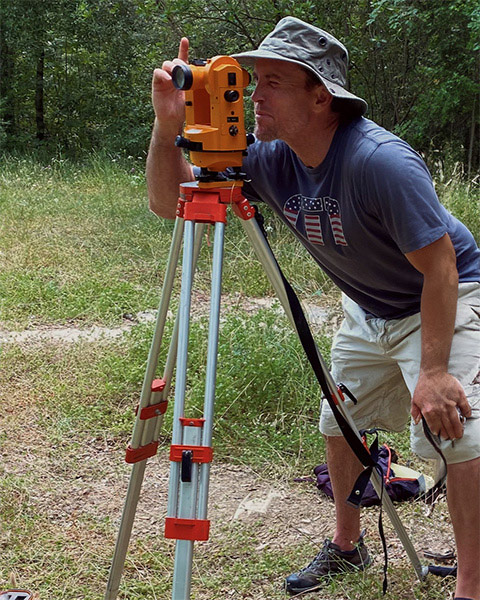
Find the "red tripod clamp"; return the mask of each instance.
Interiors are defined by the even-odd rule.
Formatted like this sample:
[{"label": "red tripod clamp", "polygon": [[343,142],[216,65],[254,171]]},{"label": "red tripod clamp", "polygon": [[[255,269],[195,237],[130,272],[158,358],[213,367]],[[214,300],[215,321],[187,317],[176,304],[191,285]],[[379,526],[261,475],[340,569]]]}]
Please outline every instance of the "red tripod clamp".
[{"label": "red tripod clamp", "polygon": [[177,208],[177,215],[187,220],[203,223],[226,223],[227,219],[226,214],[228,205],[231,205],[236,215],[244,220],[252,219],[255,213],[253,208],[245,198],[242,193],[241,181],[230,181],[226,182],[212,182],[212,187],[207,187],[208,184],[202,183],[200,188],[198,182],[189,182],[180,185],[180,196]]},{"label": "red tripod clamp", "polygon": [[[127,446],[126,452],[125,461],[130,464],[142,461],[153,456],[157,453],[159,442],[157,441],[153,441],[148,444],[135,448],[130,445]],[[138,405],[136,409],[136,414],[140,411],[139,418],[142,420],[146,420],[158,417],[162,415],[166,412],[168,405],[168,401],[163,398],[160,402],[146,406],[140,409]],[[154,379],[151,385],[151,393],[160,393],[165,389],[166,383],[165,379]]]},{"label": "red tripod clamp", "polygon": [[210,520],[192,519],[182,519],[170,517],[165,518],[165,538],[170,539],[176,539],[196,541],[207,541],[209,537]]}]

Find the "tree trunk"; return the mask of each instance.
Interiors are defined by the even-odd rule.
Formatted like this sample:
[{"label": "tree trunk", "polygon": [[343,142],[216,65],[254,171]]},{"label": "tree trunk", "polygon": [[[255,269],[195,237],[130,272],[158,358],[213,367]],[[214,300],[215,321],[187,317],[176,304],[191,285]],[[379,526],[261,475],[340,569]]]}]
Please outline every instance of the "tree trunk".
[{"label": "tree trunk", "polygon": [[467,174],[469,179],[470,179],[472,168],[472,162],[474,145],[475,135],[474,137],[476,125],[475,119],[476,115],[476,97],[473,103],[471,117],[470,136],[468,150],[468,159]]},{"label": "tree trunk", "polygon": [[14,62],[11,50],[8,45],[3,31],[3,27],[0,26],[0,100],[3,102],[1,107],[2,111],[0,115],[8,141],[9,136],[15,135],[15,110],[13,93],[12,93],[14,82]]},{"label": "tree trunk", "polygon": [[45,137],[45,126],[44,103],[44,73],[45,53],[44,49],[42,49],[37,61],[36,80],[35,105],[36,115],[36,138],[42,141]]}]

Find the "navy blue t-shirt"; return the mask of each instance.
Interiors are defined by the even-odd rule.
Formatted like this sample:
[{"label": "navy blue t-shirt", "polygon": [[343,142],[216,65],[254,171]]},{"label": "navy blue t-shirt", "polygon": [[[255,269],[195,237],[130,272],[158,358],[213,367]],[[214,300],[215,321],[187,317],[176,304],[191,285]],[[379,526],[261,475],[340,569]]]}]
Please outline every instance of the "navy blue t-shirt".
[{"label": "navy blue t-shirt", "polygon": [[404,254],[425,247],[448,233],[455,247],[460,281],[480,281],[480,252],[470,231],[443,207],[437,198],[429,172],[420,156],[405,142],[369,120],[361,118],[338,127],[325,160],[316,168],[308,168],[283,141],[257,142],[249,147],[243,166],[247,176],[243,194],[250,200],[266,202],[293,231],[321,267],[343,291],[367,312],[385,319],[399,318],[419,312],[423,277],[409,262]]}]

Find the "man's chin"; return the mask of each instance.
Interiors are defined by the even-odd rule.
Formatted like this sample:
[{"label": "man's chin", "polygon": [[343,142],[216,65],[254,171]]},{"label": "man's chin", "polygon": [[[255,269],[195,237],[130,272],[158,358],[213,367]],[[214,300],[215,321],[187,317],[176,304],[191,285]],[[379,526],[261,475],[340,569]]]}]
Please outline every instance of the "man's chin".
[{"label": "man's chin", "polygon": [[255,125],[254,133],[257,140],[264,142],[270,142],[275,140],[279,138],[273,132]]}]

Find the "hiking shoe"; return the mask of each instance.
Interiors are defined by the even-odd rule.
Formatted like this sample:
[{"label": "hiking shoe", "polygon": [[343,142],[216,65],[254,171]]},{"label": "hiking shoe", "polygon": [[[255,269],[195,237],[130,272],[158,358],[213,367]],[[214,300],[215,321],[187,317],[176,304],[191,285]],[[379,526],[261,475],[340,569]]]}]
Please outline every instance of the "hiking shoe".
[{"label": "hiking shoe", "polygon": [[356,544],[356,547],[351,551],[343,551],[335,544],[328,539],[325,540],[322,550],[316,556],[309,565],[298,572],[291,575],[286,579],[285,587],[286,591],[293,595],[317,589],[325,578],[342,573],[349,572],[357,570],[362,571],[372,562],[364,543],[362,534]]}]

